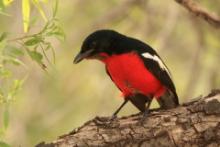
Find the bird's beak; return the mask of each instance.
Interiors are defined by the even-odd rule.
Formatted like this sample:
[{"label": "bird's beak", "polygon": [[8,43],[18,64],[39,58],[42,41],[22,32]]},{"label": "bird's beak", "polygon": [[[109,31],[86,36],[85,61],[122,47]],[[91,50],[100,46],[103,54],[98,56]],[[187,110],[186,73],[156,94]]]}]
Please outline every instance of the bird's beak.
[{"label": "bird's beak", "polygon": [[78,53],[78,54],[74,59],[73,63],[77,64],[78,63],[84,59],[85,58],[91,55],[91,54],[94,50],[95,49],[91,49],[87,51],[82,53]]}]

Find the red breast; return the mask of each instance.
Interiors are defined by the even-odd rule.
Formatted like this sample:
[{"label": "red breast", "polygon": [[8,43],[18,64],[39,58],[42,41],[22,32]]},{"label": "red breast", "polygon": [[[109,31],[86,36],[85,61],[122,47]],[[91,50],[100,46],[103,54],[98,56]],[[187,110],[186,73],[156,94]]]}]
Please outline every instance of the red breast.
[{"label": "red breast", "polygon": [[162,85],[160,81],[145,67],[144,64],[141,59],[134,51],[130,53],[108,56],[105,54],[99,54],[104,57],[102,60],[106,65],[106,67],[112,79],[122,92],[124,96],[132,95],[133,94],[137,93],[141,93],[145,95],[152,95],[156,97],[156,98],[160,96],[164,93],[166,88]]}]

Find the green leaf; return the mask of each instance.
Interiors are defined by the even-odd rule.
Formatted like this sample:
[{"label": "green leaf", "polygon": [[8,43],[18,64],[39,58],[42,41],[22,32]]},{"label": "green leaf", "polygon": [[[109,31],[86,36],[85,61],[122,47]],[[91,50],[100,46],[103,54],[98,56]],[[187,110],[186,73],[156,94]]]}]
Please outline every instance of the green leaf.
[{"label": "green leaf", "polygon": [[24,51],[20,48],[19,48],[12,46],[8,46],[5,51],[6,54],[12,56],[16,57],[21,56],[25,55],[24,54]]},{"label": "green leaf", "polygon": [[27,32],[29,27],[30,12],[30,1],[28,0],[22,0],[22,8],[23,22],[24,32]]},{"label": "green leaf", "polygon": [[8,58],[4,59],[4,63],[11,63],[15,65],[24,65],[24,63],[18,59],[13,57],[6,57]]},{"label": "green leaf", "polygon": [[23,84],[25,79],[19,80],[17,79],[13,81],[13,84],[10,89],[7,95],[6,100],[7,104],[11,101],[12,101],[14,97],[18,92],[21,88]]},{"label": "green leaf", "polygon": [[7,78],[11,76],[12,74],[13,73],[9,70],[5,68],[0,68],[0,74],[1,78]]},{"label": "green leaf", "polygon": [[15,91],[16,94],[18,91],[18,89],[19,91],[22,86],[24,82],[24,80],[20,80],[16,79],[15,81],[14,79],[13,86],[12,90]]},{"label": "green leaf", "polygon": [[32,38],[28,40],[24,43],[26,46],[32,46],[37,44],[41,42],[42,42],[42,38],[40,37],[35,37],[33,38]]},{"label": "green leaf", "polygon": [[7,37],[7,33],[5,32],[3,32],[0,37],[0,42],[1,42]]},{"label": "green leaf", "polygon": [[32,59],[36,61],[38,63],[42,64],[43,55],[40,53],[36,51],[32,51],[28,50],[28,53]]},{"label": "green leaf", "polygon": [[55,30],[51,31],[46,34],[48,36],[53,36],[61,40],[65,40],[65,34],[63,30],[62,31],[61,27],[57,26],[56,25]]},{"label": "green leaf", "polygon": [[63,33],[59,31],[55,31],[57,32],[49,32],[48,31],[47,36],[59,36],[63,37]]},{"label": "green leaf", "polygon": [[2,141],[0,141],[0,147],[12,147],[10,145]]},{"label": "green leaf", "polygon": [[15,0],[3,0],[3,2],[4,6],[8,6]]}]

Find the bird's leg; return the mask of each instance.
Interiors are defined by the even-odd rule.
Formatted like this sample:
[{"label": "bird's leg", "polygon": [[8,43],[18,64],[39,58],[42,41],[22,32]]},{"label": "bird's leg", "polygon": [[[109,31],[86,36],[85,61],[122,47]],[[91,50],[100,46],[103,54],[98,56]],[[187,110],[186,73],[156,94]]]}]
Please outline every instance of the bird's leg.
[{"label": "bird's leg", "polygon": [[117,116],[117,115],[119,112],[128,101],[128,97],[127,99],[126,97],[124,101],[120,106],[113,114],[111,118],[111,120],[115,119]]},{"label": "bird's leg", "polygon": [[147,105],[143,114],[143,116],[141,120],[141,123],[143,123],[148,116],[149,112],[150,104],[151,106],[152,99],[150,99],[148,103],[147,104]]}]

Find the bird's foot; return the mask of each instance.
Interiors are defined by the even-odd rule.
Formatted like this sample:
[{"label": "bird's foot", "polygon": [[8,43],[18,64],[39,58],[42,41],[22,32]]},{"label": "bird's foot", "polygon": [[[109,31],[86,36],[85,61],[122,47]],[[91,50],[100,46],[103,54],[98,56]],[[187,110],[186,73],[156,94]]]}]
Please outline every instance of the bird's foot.
[{"label": "bird's foot", "polygon": [[116,122],[117,116],[115,115],[110,116],[112,117],[96,117],[94,120],[95,124],[99,126],[110,127],[114,127],[119,123]]},{"label": "bird's foot", "polygon": [[138,122],[139,125],[143,125],[147,118],[149,114],[149,110],[146,110],[143,114],[143,115]]},{"label": "bird's foot", "polygon": [[109,119],[108,117],[108,120],[106,122],[107,125],[111,125],[114,124],[115,120],[116,122],[117,117],[118,116],[113,114]]},{"label": "bird's foot", "polygon": [[113,114],[110,118],[109,121],[114,121],[117,117],[118,116]]}]

